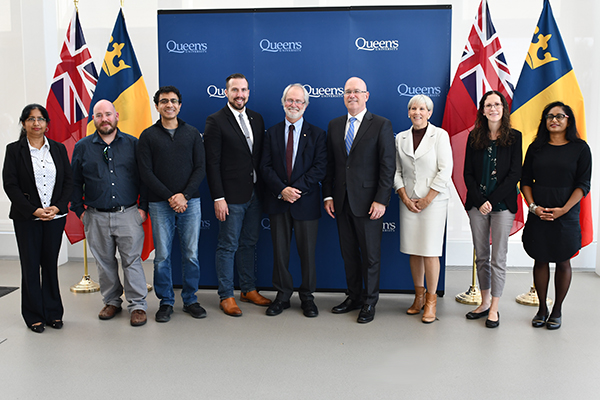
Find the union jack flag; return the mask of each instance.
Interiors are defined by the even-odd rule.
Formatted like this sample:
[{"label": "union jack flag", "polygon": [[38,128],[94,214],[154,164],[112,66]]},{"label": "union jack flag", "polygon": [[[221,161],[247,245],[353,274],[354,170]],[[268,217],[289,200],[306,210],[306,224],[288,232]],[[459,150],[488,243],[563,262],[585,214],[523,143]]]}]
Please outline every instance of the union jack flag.
[{"label": "union jack flag", "polygon": [[[83,34],[79,19],[77,10],[75,10],[66,33],[66,38],[60,53],[60,61],[57,65],[46,103],[51,122],[47,133],[47,137],[62,143],[66,146],[70,158],[71,157],[75,143],[86,135],[89,108],[98,78],[97,72]],[[72,244],[84,239],[83,226],[75,214],[69,210],[65,231]]]},{"label": "union jack flag", "polygon": [[[465,151],[469,132],[473,129],[476,118],[479,101],[486,92],[493,90],[501,92],[507,100],[510,109],[504,112],[510,112],[514,88],[512,84],[509,70],[499,38],[492,21],[489,9],[486,0],[482,0],[453,81],[448,93],[442,126],[449,134],[453,152],[454,166],[452,178],[461,200],[465,203],[467,190],[464,181],[463,175]],[[523,225],[522,202],[519,198],[519,209],[511,234],[519,230]]]}]

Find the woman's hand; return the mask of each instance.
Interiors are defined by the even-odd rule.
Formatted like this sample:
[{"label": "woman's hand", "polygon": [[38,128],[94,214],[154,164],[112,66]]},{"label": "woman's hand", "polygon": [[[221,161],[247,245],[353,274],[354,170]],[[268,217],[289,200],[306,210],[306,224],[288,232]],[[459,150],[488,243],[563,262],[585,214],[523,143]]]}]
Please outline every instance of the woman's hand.
[{"label": "woman's hand", "polygon": [[486,215],[492,211],[492,207],[490,202],[488,201],[486,201],[479,209],[479,210],[482,215]]},{"label": "woman's hand", "polygon": [[432,200],[427,197],[423,197],[425,198],[416,199],[414,200],[415,204],[415,205],[419,211],[421,211],[425,209],[430,204]]},{"label": "woman's hand", "polygon": [[567,212],[563,207],[557,208],[546,208],[539,206],[538,206],[535,211],[538,216],[543,220],[548,221],[553,221],[558,218],[562,216]]},{"label": "woman's hand", "polygon": [[411,199],[408,197],[404,188],[401,188],[397,190],[397,195],[398,193],[400,199],[408,209],[410,211],[416,213],[420,212],[420,210],[416,205],[416,200]]}]

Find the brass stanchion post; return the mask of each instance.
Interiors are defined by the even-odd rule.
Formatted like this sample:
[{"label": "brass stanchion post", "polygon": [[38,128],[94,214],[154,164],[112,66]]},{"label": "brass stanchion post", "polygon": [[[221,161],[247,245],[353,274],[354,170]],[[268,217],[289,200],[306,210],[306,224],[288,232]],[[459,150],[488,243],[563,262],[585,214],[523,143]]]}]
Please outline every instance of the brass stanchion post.
[{"label": "brass stanchion post", "polygon": [[84,274],[80,282],[70,287],[70,290],[75,293],[87,293],[96,292],[100,290],[99,284],[93,281],[90,277],[88,273],[87,245],[87,239],[83,238],[84,254]]},{"label": "brass stanchion post", "polygon": [[[539,300],[536,289],[535,290],[535,285],[532,285],[529,292],[521,294],[516,297],[516,302],[522,305],[531,306],[539,306]],[[553,300],[547,297],[546,300],[548,306],[552,306]]]},{"label": "brass stanchion post", "polygon": [[473,264],[472,283],[469,289],[465,292],[460,293],[455,296],[455,300],[460,303],[470,305],[477,305],[481,304],[481,295],[480,291],[477,286],[476,281],[476,254],[474,248],[473,253]]}]

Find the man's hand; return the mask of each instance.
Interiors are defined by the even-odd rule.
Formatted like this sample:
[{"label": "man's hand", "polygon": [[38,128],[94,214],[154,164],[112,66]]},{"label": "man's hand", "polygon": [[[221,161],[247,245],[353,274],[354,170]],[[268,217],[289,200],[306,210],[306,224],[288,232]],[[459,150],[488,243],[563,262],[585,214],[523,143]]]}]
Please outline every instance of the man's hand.
[{"label": "man's hand", "polygon": [[281,193],[283,200],[289,202],[289,203],[293,203],[298,200],[301,196],[302,192],[299,190],[295,188],[289,186],[285,188],[284,188]]},{"label": "man's hand", "polygon": [[331,200],[325,200],[324,203],[324,208],[331,218],[335,219],[335,214],[334,201],[330,199]]},{"label": "man's hand", "polygon": [[178,213],[182,213],[186,211],[187,207],[187,201],[182,193],[177,193],[172,196],[168,199],[169,203],[169,204],[174,211]]},{"label": "man's hand", "polygon": [[143,210],[138,208],[138,211],[142,219],[142,222],[145,222],[147,218],[147,214],[146,211]]},{"label": "man's hand", "polygon": [[374,201],[371,206],[369,211],[370,219],[372,220],[376,220],[380,218],[384,215],[386,210],[386,206],[380,203]]},{"label": "man's hand", "polygon": [[215,213],[216,217],[219,221],[224,222],[229,214],[228,206],[226,200],[222,199],[224,200],[219,200],[214,202]]}]

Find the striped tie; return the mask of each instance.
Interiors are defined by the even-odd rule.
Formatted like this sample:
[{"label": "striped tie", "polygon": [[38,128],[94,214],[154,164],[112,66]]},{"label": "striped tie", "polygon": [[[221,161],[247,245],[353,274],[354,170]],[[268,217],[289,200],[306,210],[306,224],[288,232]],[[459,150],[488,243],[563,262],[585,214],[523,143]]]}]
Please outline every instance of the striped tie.
[{"label": "striped tie", "polygon": [[345,140],[345,144],[347,152],[347,154],[349,154],[354,138],[354,122],[358,119],[352,116],[349,120],[349,125],[347,134]]}]

